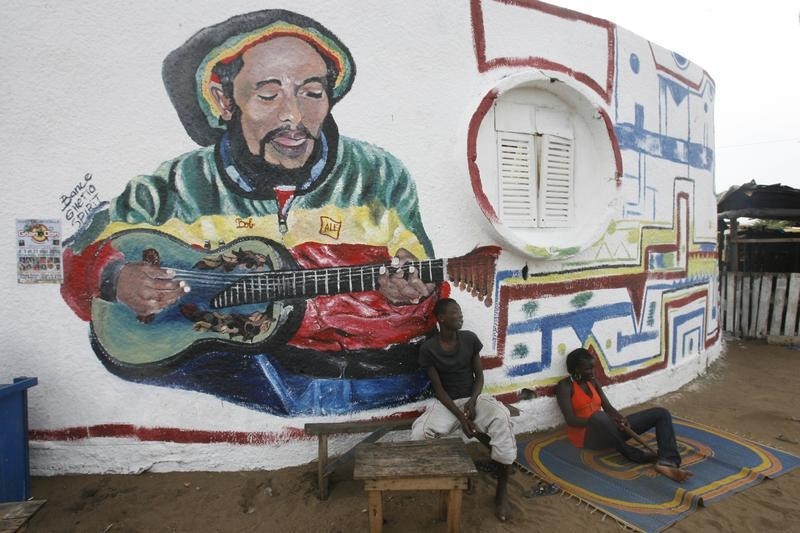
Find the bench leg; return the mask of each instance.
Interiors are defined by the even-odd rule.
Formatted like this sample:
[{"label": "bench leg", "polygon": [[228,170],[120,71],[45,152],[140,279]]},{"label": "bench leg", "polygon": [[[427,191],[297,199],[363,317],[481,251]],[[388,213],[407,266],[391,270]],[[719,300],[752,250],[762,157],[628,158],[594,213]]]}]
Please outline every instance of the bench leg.
[{"label": "bench leg", "polygon": [[382,531],[383,520],[382,507],[382,491],[378,490],[368,490],[369,512],[369,517],[370,533],[381,533]]},{"label": "bench leg", "polygon": [[327,463],[328,461],[328,436],[325,434],[318,434],[318,495],[320,500],[327,500],[328,496],[328,478],[326,474]]},{"label": "bench leg", "polygon": [[452,489],[449,493],[449,500],[447,516],[447,529],[448,533],[459,533],[460,529],[461,504],[462,502],[462,489]]}]

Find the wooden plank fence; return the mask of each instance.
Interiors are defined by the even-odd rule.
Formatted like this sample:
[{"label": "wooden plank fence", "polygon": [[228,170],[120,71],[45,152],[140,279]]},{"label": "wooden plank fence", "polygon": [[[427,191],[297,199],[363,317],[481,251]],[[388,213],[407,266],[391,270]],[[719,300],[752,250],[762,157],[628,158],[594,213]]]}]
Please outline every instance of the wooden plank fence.
[{"label": "wooden plank fence", "polygon": [[799,336],[798,323],[800,299],[800,273],[737,273],[720,273],[721,307],[723,329],[740,337],[764,339],[768,336],[789,337]]}]

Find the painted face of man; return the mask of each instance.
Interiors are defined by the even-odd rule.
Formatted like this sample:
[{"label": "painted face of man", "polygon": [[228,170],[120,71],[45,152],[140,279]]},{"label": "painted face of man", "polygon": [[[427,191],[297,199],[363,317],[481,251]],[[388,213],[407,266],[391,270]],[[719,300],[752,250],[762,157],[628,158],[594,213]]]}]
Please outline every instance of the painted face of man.
[{"label": "painted face of man", "polygon": [[[241,112],[241,130],[250,152],[262,158],[269,163],[291,169],[303,166],[310,156],[319,137],[322,125],[330,110],[327,88],[327,67],[317,50],[307,43],[295,37],[279,37],[254,46],[242,55],[243,67],[233,80],[233,99]],[[224,119],[229,120],[232,115],[232,104],[226,101],[222,103]]]}]

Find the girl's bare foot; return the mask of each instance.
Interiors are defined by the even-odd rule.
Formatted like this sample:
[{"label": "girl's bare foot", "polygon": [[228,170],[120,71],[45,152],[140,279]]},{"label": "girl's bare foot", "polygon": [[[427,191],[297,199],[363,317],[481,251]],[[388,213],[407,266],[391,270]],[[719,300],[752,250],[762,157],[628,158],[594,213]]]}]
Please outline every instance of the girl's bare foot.
[{"label": "girl's bare foot", "polygon": [[687,479],[693,475],[692,473],[688,471],[683,469],[662,464],[657,464],[653,466],[657,472],[679,483],[683,483]]}]

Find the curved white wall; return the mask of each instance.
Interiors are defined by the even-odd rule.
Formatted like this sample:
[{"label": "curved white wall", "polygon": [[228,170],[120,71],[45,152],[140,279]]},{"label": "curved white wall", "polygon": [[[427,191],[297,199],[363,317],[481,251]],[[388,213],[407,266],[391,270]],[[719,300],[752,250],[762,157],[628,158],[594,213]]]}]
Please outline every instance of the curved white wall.
[{"label": "curved white wall", "polygon": [[[539,3],[486,0],[446,3],[420,0],[400,3],[326,2],[200,2],[113,4],[98,1],[34,4],[13,1],[0,25],[4,57],[0,89],[7,98],[0,133],[7,190],[0,203],[7,229],[18,219],[61,219],[65,235],[79,230],[66,219],[61,199],[90,172],[100,200],[112,200],[133,176],[153,171],[161,162],[196,148],[184,131],[162,86],[162,58],[200,29],[235,15],[269,7],[289,9],[309,16],[332,30],[350,48],[358,69],[352,91],[332,109],[341,133],[385,148],[405,163],[417,184],[422,220],[438,257],[457,257],[480,245],[501,246],[491,308],[454,289],[465,315],[465,325],[483,340],[487,390],[512,402],[524,387],[545,397],[520,402],[519,432],[559,424],[551,387],[564,372],[564,357],[573,347],[586,346],[597,355],[613,401],[622,407],[674,389],[702,373],[719,350],[714,186],[713,82],[702,68],[609,22]],[[303,437],[302,425],[311,421],[378,417],[421,408],[421,402],[334,416],[275,416],[203,393],[124,381],[105,370],[88,342],[88,326],[65,305],[56,285],[18,285],[15,263],[5,263],[0,383],[22,375],[39,377],[39,385],[29,390],[32,466],[34,474],[274,468],[307,462],[316,456],[316,443]],[[489,219],[496,197],[479,191],[493,164],[482,156],[493,148],[482,127],[498,95],[519,81],[551,78],[569,88],[560,95],[581,117],[577,139],[596,138],[594,155],[581,154],[576,164],[578,223],[573,229],[526,232],[522,237],[529,249],[501,233]],[[333,452],[349,441],[334,439]]]}]

